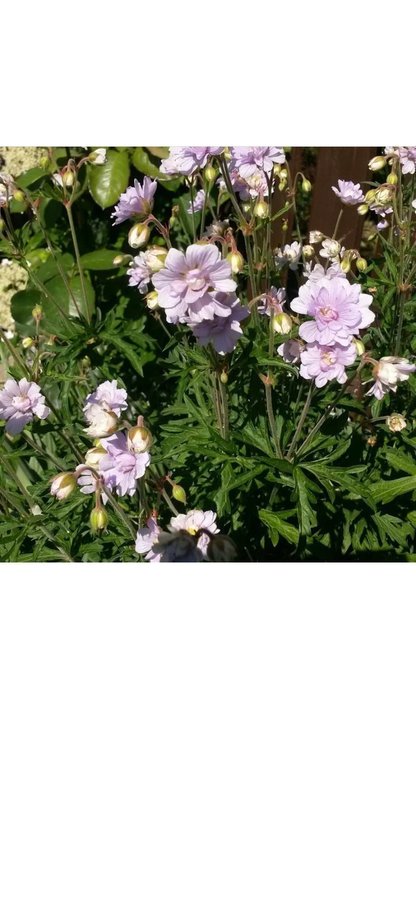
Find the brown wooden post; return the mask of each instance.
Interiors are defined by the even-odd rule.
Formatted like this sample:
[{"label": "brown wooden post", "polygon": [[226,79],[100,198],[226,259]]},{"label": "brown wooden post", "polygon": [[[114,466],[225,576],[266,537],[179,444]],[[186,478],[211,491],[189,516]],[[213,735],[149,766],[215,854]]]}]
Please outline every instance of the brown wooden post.
[{"label": "brown wooden post", "polygon": [[[332,190],[332,186],[337,186],[339,179],[360,183],[364,180],[371,180],[371,174],[368,168],[368,162],[376,152],[376,148],[357,147],[341,147],[329,148],[323,147],[318,149],[317,167],[313,192],[309,228],[321,231],[325,234],[331,236],[333,232],[341,206],[340,200]],[[363,217],[359,216],[355,207],[350,207],[343,205],[343,216],[337,236],[347,248],[359,248],[363,224]]]}]

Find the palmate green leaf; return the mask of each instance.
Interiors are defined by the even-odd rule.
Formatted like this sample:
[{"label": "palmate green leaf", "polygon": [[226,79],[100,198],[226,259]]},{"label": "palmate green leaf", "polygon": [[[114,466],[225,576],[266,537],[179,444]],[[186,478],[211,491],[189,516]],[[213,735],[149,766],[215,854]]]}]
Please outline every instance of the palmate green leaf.
[{"label": "palmate green leaf", "polygon": [[103,209],[107,208],[116,204],[120,196],[126,189],[128,184],[130,171],[129,156],[127,151],[119,151],[110,149],[107,152],[106,162],[101,166],[88,166],[88,184],[90,192],[96,203]]},{"label": "palmate green leaf", "polygon": [[398,544],[403,547],[407,545],[409,536],[413,533],[412,525],[403,521],[397,517],[391,515],[378,513],[374,515],[374,521],[377,526],[382,541],[390,539],[394,544]]},{"label": "palmate green leaf", "polygon": [[368,484],[368,489],[372,498],[376,504],[381,504],[388,503],[400,496],[411,491],[416,490],[416,475],[412,475],[387,482],[381,481],[377,483]]},{"label": "palmate green leaf", "polygon": [[416,475],[416,463],[414,463],[410,457],[400,451],[387,448],[385,451],[385,456],[388,463],[395,471],[406,472],[411,475]]},{"label": "palmate green leaf", "polygon": [[299,533],[297,528],[288,522],[282,519],[278,514],[270,510],[260,509],[259,512],[259,519],[270,529],[278,532],[278,534],[290,543],[297,545],[299,541]]},{"label": "palmate green leaf", "polygon": [[309,502],[310,486],[310,481],[300,468],[294,468],[294,474],[295,486],[297,501],[297,508],[300,531],[302,535],[309,535],[316,524],[316,515]]},{"label": "palmate green leaf", "polygon": [[83,255],[81,258],[81,264],[83,269],[97,271],[114,270],[114,266],[113,262],[118,252],[117,250],[107,249],[103,248]]},{"label": "palmate green leaf", "polygon": [[143,376],[143,366],[148,362],[154,359],[154,353],[151,351],[145,351],[140,348],[135,349],[133,346],[117,334],[105,332],[101,332],[99,336],[115,346],[128,361],[135,372],[141,376]]}]

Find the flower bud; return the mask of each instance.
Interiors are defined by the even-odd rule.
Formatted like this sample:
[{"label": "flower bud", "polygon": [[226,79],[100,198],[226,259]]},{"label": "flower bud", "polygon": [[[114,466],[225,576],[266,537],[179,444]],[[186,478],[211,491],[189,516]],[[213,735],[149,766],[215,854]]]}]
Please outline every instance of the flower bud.
[{"label": "flower bud", "polygon": [[357,338],[353,338],[353,341],[356,347],[357,355],[358,357],[362,356],[365,351],[365,346],[362,340],[361,340]]},{"label": "flower bud", "polygon": [[246,202],[245,201],[242,205],[242,209],[245,214],[246,214],[250,213],[251,207],[250,203]]},{"label": "flower bud", "polygon": [[397,413],[394,413],[386,418],[386,424],[391,432],[399,432],[406,428],[407,424],[406,419],[402,415]]},{"label": "flower bud", "polygon": [[303,176],[302,183],[302,191],[307,194],[311,192],[312,190],[312,185],[309,179],[304,178]]},{"label": "flower bud", "polygon": [[397,185],[398,181],[398,177],[395,173],[391,172],[387,177],[386,182],[389,184],[393,185]]},{"label": "flower bud", "polygon": [[385,185],[376,191],[375,196],[375,200],[378,204],[386,206],[390,203],[393,195],[393,190],[392,186]]},{"label": "flower bud", "polygon": [[281,164],[275,163],[273,166],[273,173],[278,176],[280,174],[281,170]]},{"label": "flower bud", "polygon": [[98,469],[100,460],[106,454],[106,450],[102,446],[98,440],[95,446],[87,451],[85,458],[85,462],[87,466],[93,469]]},{"label": "flower bud", "polygon": [[308,244],[303,247],[303,256],[305,260],[310,260],[314,257],[315,253],[315,251],[312,245]]},{"label": "flower bud", "polygon": [[25,196],[23,192],[20,190],[16,190],[13,194],[13,199],[18,202],[22,202],[25,200]]},{"label": "flower bud", "polygon": [[106,511],[103,507],[94,507],[90,515],[90,523],[91,529],[94,534],[99,532],[103,530],[107,527],[108,521],[108,515]]},{"label": "flower bud", "polygon": [[254,213],[256,217],[260,218],[264,218],[268,217],[269,213],[269,207],[267,203],[263,199],[259,199],[256,203],[254,207]]},{"label": "flower bud", "polygon": [[211,165],[207,165],[204,171],[204,177],[208,184],[215,182],[217,175],[218,174],[216,168]]},{"label": "flower bud", "polygon": [[282,312],[273,317],[273,328],[276,333],[281,334],[287,334],[291,331],[293,326],[293,322],[291,316],[286,313]]},{"label": "flower bud", "polygon": [[40,167],[46,170],[49,166],[49,157],[45,155],[46,156],[42,156],[39,161],[39,167]]},{"label": "flower bud", "polygon": [[164,268],[166,257],[168,252],[166,248],[157,246],[151,246],[146,252],[146,262],[148,266],[153,274],[159,271]]},{"label": "flower bud", "polygon": [[340,265],[341,269],[344,273],[348,273],[350,271],[351,267],[351,262],[350,257],[346,254],[341,261]]},{"label": "flower bud", "polygon": [[83,430],[91,437],[96,438],[107,437],[116,431],[118,423],[118,416],[111,410],[106,410],[97,404],[92,404],[86,412],[87,421],[90,423],[88,428]]},{"label": "flower bud", "polygon": [[159,304],[158,303],[158,292],[154,290],[154,291],[149,292],[146,296],[146,301],[147,307],[151,310],[158,308]]},{"label": "flower bud", "polygon": [[138,453],[145,452],[150,446],[152,442],[152,436],[149,430],[143,426],[138,425],[130,429],[127,434],[128,450]]},{"label": "flower bud", "polygon": [[322,232],[317,230],[312,230],[314,231],[310,231],[309,238],[310,245],[311,244],[320,243],[324,238],[325,237],[323,233]]},{"label": "flower bud", "polygon": [[31,314],[35,322],[39,322],[42,317],[43,312],[42,307],[38,304],[37,303],[33,309]]},{"label": "flower bud", "polygon": [[90,153],[87,159],[91,164],[96,165],[103,165],[106,161],[106,148],[98,148]]},{"label": "flower bud", "polygon": [[67,499],[74,489],[76,485],[76,479],[73,473],[62,473],[54,477],[51,483],[50,493],[59,500],[63,500]]},{"label": "flower bud", "polygon": [[242,271],[245,263],[244,257],[242,255],[239,251],[232,251],[227,255],[226,260],[230,263],[231,269],[234,274],[237,274]]},{"label": "flower bud", "polygon": [[33,339],[30,337],[24,337],[22,341],[22,345],[24,349],[29,349],[34,343]]},{"label": "flower bud", "polygon": [[372,203],[376,195],[376,190],[374,189],[370,189],[372,190],[367,191],[365,195],[365,200],[368,204]]},{"label": "flower bud", "polygon": [[377,439],[376,435],[370,435],[367,439],[367,445],[371,447],[373,447],[377,445]]},{"label": "flower bud", "polygon": [[113,265],[116,266],[120,266],[132,258],[129,254],[119,254],[113,258]]},{"label": "flower bud", "polygon": [[384,156],[375,156],[370,160],[369,165],[369,169],[372,171],[378,171],[385,167],[387,160]]},{"label": "flower bud", "polygon": [[175,483],[172,487],[172,496],[176,501],[186,505],[186,500],[187,500],[185,491],[181,485]]},{"label": "flower bud", "polygon": [[228,373],[224,370],[223,370],[220,375],[220,382],[225,385],[226,384],[228,383]]},{"label": "flower bud", "polygon": [[62,177],[63,185],[67,188],[71,188],[73,185],[75,180],[75,176],[73,171],[69,169],[68,169],[63,173]]},{"label": "flower bud", "polygon": [[128,242],[131,247],[135,249],[145,245],[148,241],[150,236],[150,229],[146,224],[142,223],[136,223],[130,230],[128,236]]},{"label": "flower bud", "polygon": [[212,537],[207,548],[207,557],[212,562],[230,562],[234,561],[237,555],[236,547],[231,539],[226,535],[217,534]]},{"label": "flower bud", "polygon": [[357,208],[357,213],[360,215],[366,215],[368,211],[369,208],[367,204],[360,204]]},{"label": "flower bud", "polygon": [[364,258],[360,257],[359,258],[356,263],[356,267],[358,271],[363,272],[367,270],[368,266],[367,262]]}]

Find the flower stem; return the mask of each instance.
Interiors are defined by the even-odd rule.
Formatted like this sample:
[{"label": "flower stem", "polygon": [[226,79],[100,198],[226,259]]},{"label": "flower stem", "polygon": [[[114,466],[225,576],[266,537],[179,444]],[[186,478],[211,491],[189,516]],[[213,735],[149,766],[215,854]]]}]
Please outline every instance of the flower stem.
[{"label": "flower stem", "polygon": [[307,397],[299,419],[297,427],[294,435],[288,450],[287,457],[288,461],[292,461],[297,442],[300,435],[307,415],[310,407],[314,385],[312,380],[310,385]]},{"label": "flower stem", "polygon": [[81,290],[84,302],[85,314],[88,324],[91,324],[91,317],[89,308],[83,271],[82,268],[81,260],[72,211],[71,204],[65,206],[70,227],[73,244],[80,278]]}]

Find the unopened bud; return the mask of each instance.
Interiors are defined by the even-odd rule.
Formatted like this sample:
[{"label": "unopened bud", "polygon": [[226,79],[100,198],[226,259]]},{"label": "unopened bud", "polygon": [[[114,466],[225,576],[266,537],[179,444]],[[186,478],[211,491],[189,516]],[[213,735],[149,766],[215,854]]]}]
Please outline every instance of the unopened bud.
[{"label": "unopened bud", "polygon": [[152,442],[152,436],[149,430],[143,426],[138,425],[130,429],[127,434],[127,441],[129,450],[138,453],[145,452],[150,446]]},{"label": "unopened bud", "polygon": [[367,439],[367,445],[371,447],[373,447],[377,445],[377,437],[374,435],[370,435]]},{"label": "unopened bud", "polygon": [[146,252],[146,263],[153,274],[159,271],[164,268],[166,257],[168,252],[166,248],[157,246],[151,246]]},{"label": "unopened bud", "polygon": [[106,148],[98,148],[90,153],[87,159],[91,164],[96,165],[103,165],[106,161]]},{"label": "unopened bud", "polygon": [[366,215],[368,211],[369,208],[367,204],[360,204],[357,208],[357,213],[360,215]]},{"label": "unopened bud", "polygon": [[228,373],[224,370],[223,370],[220,375],[220,379],[221,383],[225,385],[226,384],[228,383]]},{"label": "unopened bud", "polygon": [[69,188],[73,186],[75,180],[75,176],[73,171],[69,169],[63,173],[62,177],[63,185],[67,188]]},{"label": "unopened bud", "polygon": [[398,181],[398,176],[393,172],[391,172],[387,177],[386,182],[389,184],[393,185],[397,185]]},{"label": "unopened bud", "polygon": [[172,487],[172,497],[178,502],[185,504],[187,499],[185,491],[181,485],[175,483]]},{"label": "unopened bud", "polygon": [[246,214],[250,213],[251,207],[250,203],[246,202],[245,201],[242,205],[242,209],[245,214]]},{"label": "unopened bud", "polygon": [[388,205],[391,201],[393,194],[393,190],[392,186],[388,186],[386,185],[377,190],[375,196],[375,201],[381,205]]},{"label": "unopened bud", "polygon": [[281,334],[287,334],[291,331],[293,326],[293,322],[291,316],[286,313],[282,312],[274,316],[273,321],[273,328],[276,333]]},{"label": "unopened bud", "polygon": [[51,483],[50,493],[59,500],[67,499],[74,489],[76,485],[76,479],[74,473],[62,473],[54,477]]},{"label": "unopened bud", "polygon": [[86,452],[85,458],[85,462],[87,466],[93,469],[98,469],[101,458],[106,455],[106,451],[99,441],[97,439],[95,446]]},{"label": "unopened bud", "polygon": [[34,343],[33,339],[30,337],[24,337],[22,341],[22,345],[24,349],[29,349]]},{"label": "unopened bud", "polygon": [[341,269],[344,273],[348,273],[349,272],[351,268],[351,263],[349,255],[345,255],[341,261],[340,265]]},{"label": "unopened bud", "polygon": [[304,177],[303,176],[302,185],[302,191],[305,193],[310,193],[312,190],[312,185],[310,181]]},{"label": "unopened bud", "polygon": [[231,538],[226,535],[217,534],[212,537],[207,548],[207,557],[212,562],[230,562],[234,561],[237,555],[237,550]]},{"label": "unopened bud", "polygon": [[94,534],[99,532],[103,530],[107,527],[108,521],[108,515],[106,511],[103,507],[94,507],[90,515],[90,523],[91,529]]},{"label": "unopened bud", "polygon": [[387,160],[384,156],[375,156],[370,160],[369,165],[369,169],[372,171],[378,171],[385,167]]},{"label": "unopened bud", "polygon": [[387,426],[391,432],[399,432],[407,427],[407,423],[405,418],[401,414],[395,413],[386,418],[386,422]]},{"label": "unopened bud", "polygon": [[303,256],[305,260],[309,260],[313,258],[315,254],[315,250],[311,244],[310,244],[303,246]]},{"label": "unopened bud", "polygon": [[361,272],[365,272],[367,270],[368,266],[367,262],[364,258],[360,257],[356,262],[356,266],[357,270]]},{"label": "unopened bud", "polygon": [[320,243],[324,238],[324,234],[321,231],[315,230],[309,232],[309,238],[310,244]]},{"label": "unopened bud", "polygon": [[267,203],[263,199],[259,199],[256,203],[254,207],[254,213],[256,217],[260,218],[264,218],[268,217],[269,213],[269,207]]},{"label": "unopened bud", "polygon": [[362,356],[365,351],[365,346],[362,340],[358,339],[359,338],[354,338],[353,340],[356,348],[357,354],[358,357]]},{"label": "unopened bud", "polygon": [[116,266],[121,266],[126,260],[130,260],[131,256],[127,254],[120,254],[116,256],[115,256],[113,260],[113,265]]},{"label": "unopened bud", "polygon": [[150,229],[146,224],[142,223],[136,223],[130,230],[128,236],[128,242],[131,247],[135,249],[145,245],[148,241],[150,236]]},{"label": "unopened bud", "polygon": [[39,166],[44,169],[46,170],[49,166],[49,157],[45,155],[46,156],[42,156],[39,161]]},{"label": "unopened bud", "polygon": [[211,165],[207,165],[204,171],[204,177],[208,184],[215,182],[218,173],[216,169]]},{"label": "unopened bud", "polygon": [[273,173],[278,176],[280,174],[281,170],[281,164],[275,163],[273,167]]},{"label": "unopened bud", "polygon": [[156,291],[150,291],[146,296],[146,301],[147,307],[151,310],[158,308],[159,304],[158,303],[158,292]]},{"label": "unopened bud", "polygon": [[239,251],[232,251],[226,257],[228,262],[230,263],[231,269],[234,274],[237,274],[242,271],[245,263],[244,257],[242,255]]},{"label": "unopened bud", "polygon": [[25,200],[25,196],[23,192],[20,190],[16,190],[13,194],[13,198],[18,202],[22,202]]},{"label": "unopened bud", "polygon": [[39,322],[42,317],[43,312],[42,307],[38,304],[36,304],[32,311],[31,315],[35,321]]}]

